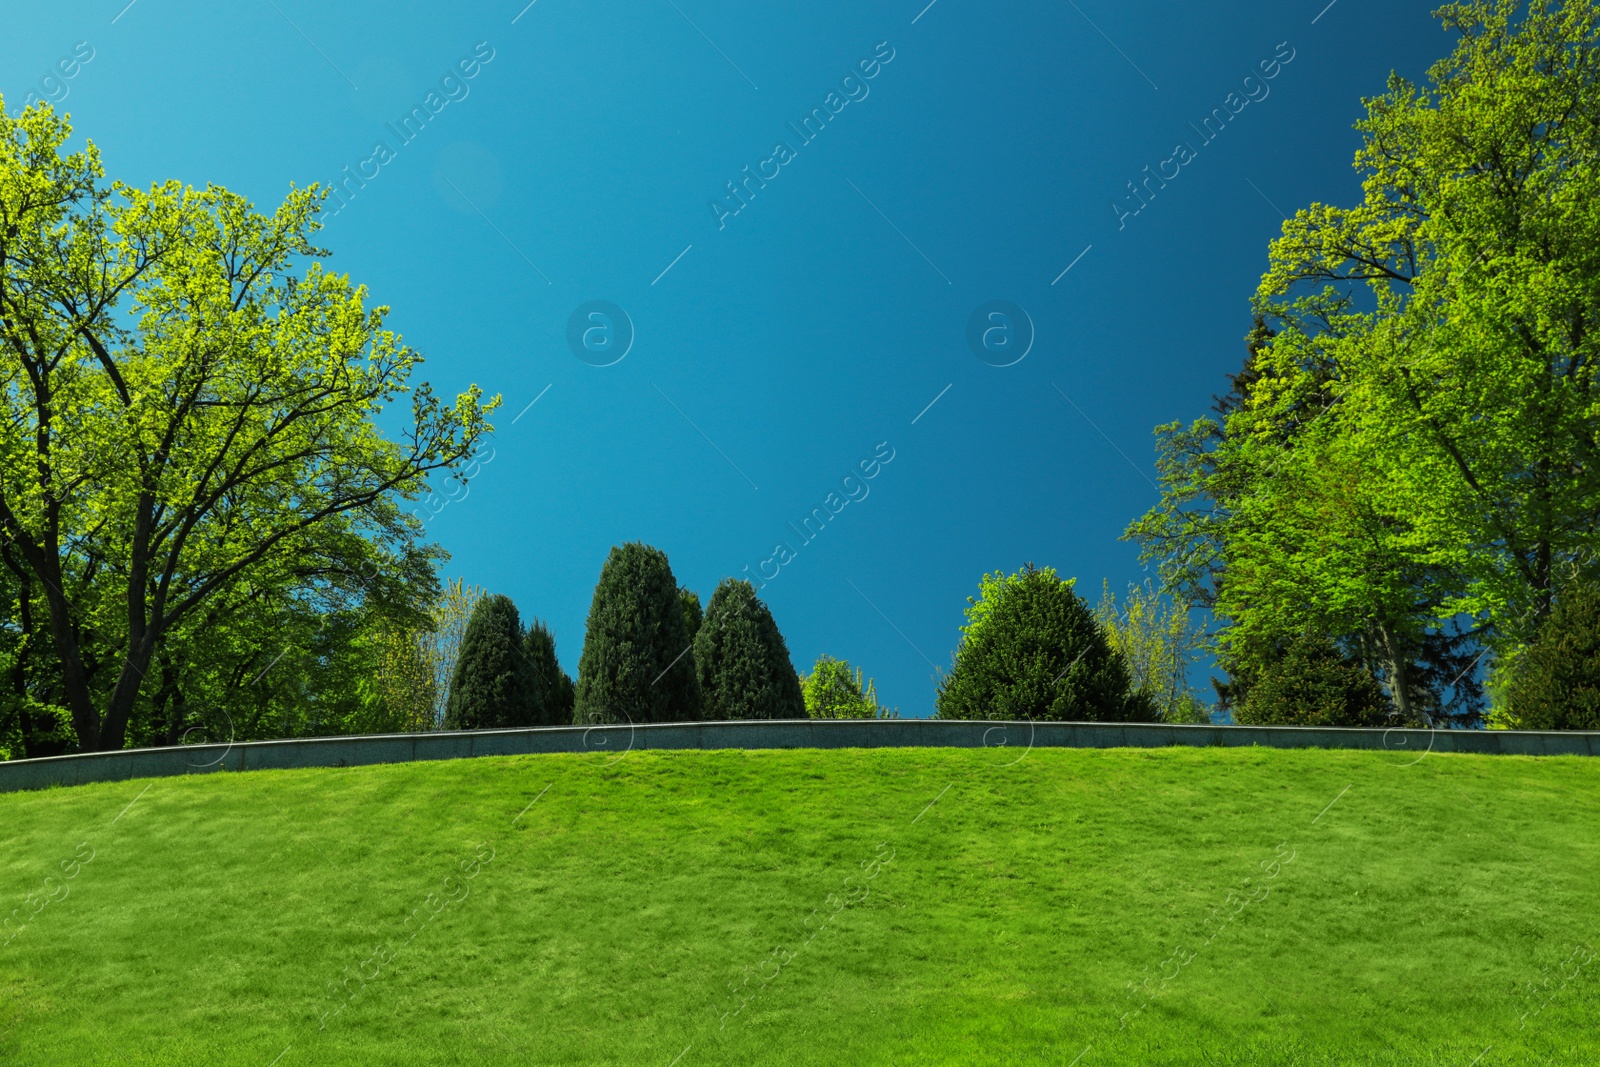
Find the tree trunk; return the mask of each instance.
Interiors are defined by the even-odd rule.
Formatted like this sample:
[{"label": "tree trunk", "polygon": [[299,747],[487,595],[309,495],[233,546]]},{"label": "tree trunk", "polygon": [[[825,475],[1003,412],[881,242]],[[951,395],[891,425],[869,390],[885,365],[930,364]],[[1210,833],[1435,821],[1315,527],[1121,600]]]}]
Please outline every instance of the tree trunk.
[{"label": "tree trunk", "polygon": [[58,568],[53,575],[42,576],[46,600],[49,608],[52,636],[61,665],[66,701],[78,739],[80,752],[98,751],[101,747],[101,720],[94,707],[77,633],[71,619],[71,607],[60,588],[60,576]]},{"label": "tree trunk", "polygon": [[129,648],[111,695],[98,739],[100,751],[112,751],[124,747],[127,726],[146,672],[153,657],[155,643],[155,629],[145,630],[144,638],[136,645]]},{"label": "tree trunk", "polygon": [[126,728],[148,668],[153,658],[162,626],[152,622],[152,613],[159,619],[162,598],[160,589],[156,593],[154,611],[146,599],[149,574],[149,547],[154,499],[149,493],[142,493],[137,501],[131,548],[125,601],[128,627],[128,647],[107,707],[98,742],[103,750],[121,749],[125,742]]},{"label": "tree trunk", "polygon": [[[178,682],[177,674],[168,655],[163,653],[158,657],[161,664],[161,678],[160,687],[154,700],[156,721],[167,718],[167,726],[164,736],[164,745],[171,746],[178,744],[182,737],[187,711],[184,694]],[[170,714],[166,711],[171,704]]]},{"label": "tree trunk", "polygon": [[1376,626],[1378,652],[1388,680],[1389,696],[1402,723],[1409,725],[1423,718],[1417,711],[1411,699],[1410,688],[1410,663],[1393,632],[1386,623],[1380,622]]}]

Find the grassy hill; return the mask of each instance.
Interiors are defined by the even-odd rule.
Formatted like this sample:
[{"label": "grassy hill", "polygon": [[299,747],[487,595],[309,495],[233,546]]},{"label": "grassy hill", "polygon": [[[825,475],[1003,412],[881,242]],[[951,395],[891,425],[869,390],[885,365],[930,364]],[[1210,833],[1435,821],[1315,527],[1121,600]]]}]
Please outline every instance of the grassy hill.
[{"label": "grassy hill", "polygon": [[0,1062],[27,1064],[660,1064],[1063,1064],[1495,1065],[1600,1063],[1600,876],[1600,760],[1241,749],[1057,750],[984,749],[646,753],[528,757],[154,780],[0,796],[0,899],[11,914],[0,934]]}]

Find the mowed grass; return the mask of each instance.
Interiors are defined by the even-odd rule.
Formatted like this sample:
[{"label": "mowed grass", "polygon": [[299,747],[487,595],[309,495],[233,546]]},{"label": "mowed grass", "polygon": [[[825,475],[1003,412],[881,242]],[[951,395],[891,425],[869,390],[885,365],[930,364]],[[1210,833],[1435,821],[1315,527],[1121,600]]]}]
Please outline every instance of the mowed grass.
[{"label": "mowed grass", "polygon": [[[0,900],[14,912],[0,956],[0,1062],[24,1064],[677,1064],[1069,1064],[1494,1065],[1600,1063],[1600,848],[1600,761],[1246,749],[1041,750],[1007,749],[681,752],[529,757],[151,780],[0,796]],[[28,904],[25,900],[91,848],[94,858]]]}]

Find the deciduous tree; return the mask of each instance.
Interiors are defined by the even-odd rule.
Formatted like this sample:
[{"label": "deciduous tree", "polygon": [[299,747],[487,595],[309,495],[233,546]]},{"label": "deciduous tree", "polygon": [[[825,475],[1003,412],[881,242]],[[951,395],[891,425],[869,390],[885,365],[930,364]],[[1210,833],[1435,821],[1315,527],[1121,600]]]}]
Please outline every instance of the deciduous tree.
[{"label": "deciduous tree", "polygon": [[824,653],[816,662],[811,673],[800,679],[806,714],[811,718],[854,718],[867,719],[895,717],[895,713],[879,705],[874,683],[870,678],[863,680],[863,671]]},{"label": "deciduous tree", "polygon": [[1223,694],[1237,702],[1298,634],[1324,634],[1381,682],[1399,719],[1474,722],[1481,704],[1480,656],[1513,659],[1542,624],[1568,575],[1586,582],[1600,577],[1590,546],[1600,514],[1600,180],[1600,8],[1591,0],[1562,3],[1475,0],[1443,6],[1439,17],[1459,35],[1453,54],[1432,67],[1426,88],[1394,75],[1360,122],[1363,196],[1353,208],[1313,203],[1285,223],[1257,292],[1250,358],[1215,420],[1159,428],[1164,501],[1130,529],[1176,595],[1213,607],[1223,622],[1218,659],[1234,674]]},{"label": "deciduous tree", "polygon": [[[386,308],[368,308],[365,289],[321,269],[312,240],[323,193],[297,189],[269,216],[217,185],[198,190],[171,181],[142,190],[106,181],[96,146],[66,154],[69,126],[45,104],[12,118],[0,111],[0,533],[43,604],[39,635],[48,637],[78,745],[85,750],[120,748],[164,638],[260,575],[280,576],[332,534],[359,539],[384,570],[401,558],[420,530],[399,505],[423,490],[429,474],[445,474],[464,462],[487,427],[476,386],[447,406],[407,382],[421,357],[385,326]],[[395,440],[380,433],[375,419],[410,392],[410,416]]]},{"label": "deciduous tree", "polygon": [[1131,687],[1154,703],[1163,721],[1186,723],[1209,722],[1209,715],[1194,694],[1188,682],[1188,669],[1200,653],[1205,638],[1204,624],[1190,609],[1165,597],[1150,583],[1130,586],[1121,605],[1106,582],[1095,615],[1111,647],[1121,655],[1129,671]]}]

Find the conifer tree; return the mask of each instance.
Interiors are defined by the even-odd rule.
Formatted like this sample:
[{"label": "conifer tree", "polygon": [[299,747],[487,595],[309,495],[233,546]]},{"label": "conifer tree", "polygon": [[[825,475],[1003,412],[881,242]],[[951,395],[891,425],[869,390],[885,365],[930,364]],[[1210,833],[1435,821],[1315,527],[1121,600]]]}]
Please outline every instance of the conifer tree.
[{"label": "conifer tree", "polygon": [[446,729],[478,729],[527,725],[529,704],[529,673],[522,650],[523,636],[517,609],[508,597],[496,594],[483,597],[476,604],[464,632],[450,687],[445,720]]},{"label": "conifer tree", "polygon": [[724,578],[712,596],[695,643],[694,658],[707,719],[787,719],[807,717],[800,685],[785,643],[767,606],[759,599],[749,581]]},{"label": "conifer tree", "polygon": [[680,587],[678,592],[682,604],[685,622],[691,644],[697,635],[703,621],[703,608],[698,594],[690,589]]},{"label": "conifer tree", "polygon": [[1376,679],[1363,665],[1344,654],[1327,637],[1295,636],[1255,677],[1234,718],[1241,725],[1333,726],[1337,727],[1422,726],[1424,722],[1399,720],[1390,712],[1390,703]]},{"label": "conifer tree", "polygon": [[576,691],[575,721],[581,723],[686,721],[699,718],[701,703],[682,602],[666,556],[658,549],[636,542],[613,548],[601,571],[588,617]]},{"label": "conifer tree", "polygon": [[567,725],[573,721],[575,690],[573,682],[561,667],[557,658],[554,637],[542,621],[535,619],[526,632],[523,642],[524,665],[528,672],[529,711],[527,716],[530,725]]},{"label": "conifer tree", "polygon": [[1514,669],[1508,695],[1512,723],[1520,729],[1600,729],[1600,587],[1592,583],[1572,583],[1555,598],[1551,613]]},{"label": "conifer tree", "polygon": [[1031,564],[1010,577],[1001,572],[983,577],[978,598],[969,598],[968,621],[950,673],[942,679],[936,702],[938,718],[979,720],[1058,720],[1147,721],[1157,717],[1150,698],[1133,692],[1124,658],[1112,647],[1088,606],[1074,591],[1074,579],[1061,579],[1051,567],[1036,569]]}]

